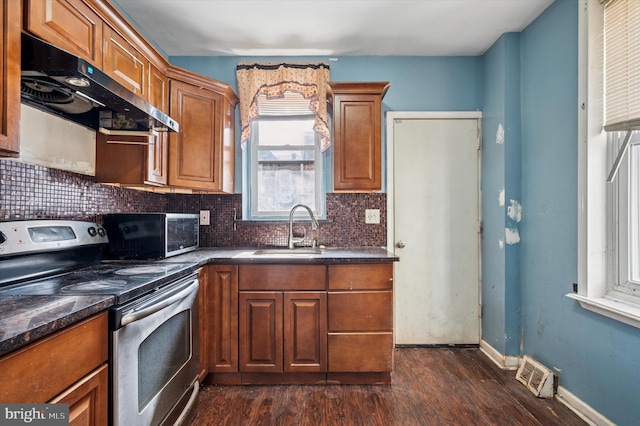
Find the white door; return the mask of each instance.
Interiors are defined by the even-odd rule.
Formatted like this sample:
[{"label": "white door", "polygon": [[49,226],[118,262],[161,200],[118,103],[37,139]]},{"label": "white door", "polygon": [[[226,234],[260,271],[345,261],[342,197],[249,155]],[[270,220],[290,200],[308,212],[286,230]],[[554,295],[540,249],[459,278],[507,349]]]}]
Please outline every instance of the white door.
[{"label": "white door", "polygon": [[480,113],[409,113],[391,112],[387,114],[389,226],[389,245],[400,258],[395,264],[395,340],[397,345],[479,344],[480,336],[479,224],[480,220],[479,193],[479,157]]}]

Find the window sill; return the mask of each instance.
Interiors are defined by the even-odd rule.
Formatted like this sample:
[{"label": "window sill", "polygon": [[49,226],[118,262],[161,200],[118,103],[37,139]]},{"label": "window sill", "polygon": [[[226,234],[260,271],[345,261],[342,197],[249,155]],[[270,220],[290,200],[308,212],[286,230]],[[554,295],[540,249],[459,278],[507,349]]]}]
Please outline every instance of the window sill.
[{"label": "window sill", "polygon": [[625,302],[602,297],[588,297],[572,293],[565,295],[570,298],[578,301],[583,308],[610,318],[627,324],[640,329],[640,306]]}]

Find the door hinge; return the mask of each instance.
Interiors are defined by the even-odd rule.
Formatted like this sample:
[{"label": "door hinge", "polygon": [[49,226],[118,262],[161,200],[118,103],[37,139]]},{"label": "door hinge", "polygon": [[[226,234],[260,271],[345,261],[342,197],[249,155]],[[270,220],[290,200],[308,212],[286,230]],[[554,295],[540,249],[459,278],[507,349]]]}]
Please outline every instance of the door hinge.
[{"label": "door hinge", "polygon": [[482,221],[478,221],[477,225],[477,229],[478,235],[482,236],[483,232],[483,225]]}]

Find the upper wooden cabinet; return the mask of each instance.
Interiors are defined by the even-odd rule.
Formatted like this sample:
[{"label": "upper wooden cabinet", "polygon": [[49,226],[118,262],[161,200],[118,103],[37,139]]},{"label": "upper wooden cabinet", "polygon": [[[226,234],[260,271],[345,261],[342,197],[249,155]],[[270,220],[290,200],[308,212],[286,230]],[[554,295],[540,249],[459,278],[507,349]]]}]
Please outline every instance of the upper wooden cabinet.
[{"label": "upper wooden cabinet", "polygon": [[382,186],[381,155],[382,99],[391,84],[387,82],[329,82],[328,97],[333,106],[334,150],[334,192],[369,192],[381,190]]},{"label": "upper wooden cabinet", "polygon": [[[108,183],[163,192],[198,192],[233,193],[235,112],[238,99],[232,88],[228,85],[171,65],[107,0],[24,0],[26,16],[24,30],[90,62],[124,86],[176,120],[180,126],[180,133],[160,132],[158,136],[148,137],[97,136],[96,163],[96,181],[102,183]],[[19,92],[20,70],[20,0],[0,0],[5,31],[12,29],[2,37],[3,101],[1,107],[0,156],[18,156],[20,96]],[[140,145],[122,144],[132,141]]]},{"label": "upper wooden cabinet", "polygon": [[[113,136],[108,137],[100,133],[96,134],[96,182],[103,183],[117,184],[129,187],[162,187],[168,184],[168,156],[169,136],[168,132],[158,132],[157,136],[137,136],[133,137]],[[168,78],[156,67],[151,65],[149,71],[148,88],[149,100],[156,108],[168,113]]]},{"label": "upper wooden cabinet", "polygon": [[0,0],[0,23],[2,27],[0,35],[0,156],[17,157],[19,153],[20,90],[20,30],[21,4],[20,0]]},{"label": "upper wooden cabinet", "polygon": [[170,91],[170,116],[180,122],[180,132],[170,134],[169,157],[169,184],[173,186],[191,188],[208,192],[233,192],[234,165],[234,129],[235,107],[239,101],[230,86],[181,69],[170,67],[168,71]]},{"label": "upper wooden cabinet", "polygon": [[81,0],[27,0],[25,4],[25,29],[36,36],[78,56],[101,68],[103,63],[103,19]]},{"label": "upper wooden cabinet", "polygon": [[164,113],[168,113],[169,109],[169,90],[168,79],[164,72],[163,72],[157,67],[150,63],[149,72],[149,76],[148,80],[149,84],[148,90],[150,103]]},{"label": "upper wooden cabinet", "polygon": [[105,43],[105,49],[103,57],[103,71],[137,95],[146,100],[150,100],[148,83],[150,63],[135,47],[115,31],[106,25],[103,31],[103,35]]}]

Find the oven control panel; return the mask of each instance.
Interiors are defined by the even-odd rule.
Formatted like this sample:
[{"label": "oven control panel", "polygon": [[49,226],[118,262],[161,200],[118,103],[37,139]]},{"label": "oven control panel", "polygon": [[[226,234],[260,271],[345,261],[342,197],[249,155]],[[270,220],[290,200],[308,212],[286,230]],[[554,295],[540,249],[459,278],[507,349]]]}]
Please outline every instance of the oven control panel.
[{"label": "oven control panel", "polygon": [[104,227],[98,223],[72,220],[25,220],[23,221],[14,221],[0,222],[0,256],[23,254],[31,252],[47,251],[93,245],[103,245],[109,243]]}]

